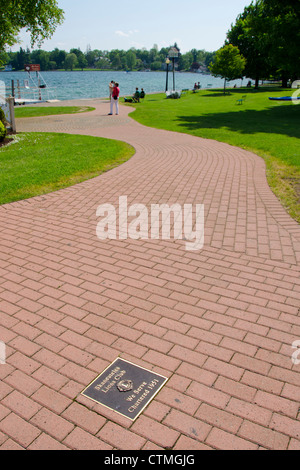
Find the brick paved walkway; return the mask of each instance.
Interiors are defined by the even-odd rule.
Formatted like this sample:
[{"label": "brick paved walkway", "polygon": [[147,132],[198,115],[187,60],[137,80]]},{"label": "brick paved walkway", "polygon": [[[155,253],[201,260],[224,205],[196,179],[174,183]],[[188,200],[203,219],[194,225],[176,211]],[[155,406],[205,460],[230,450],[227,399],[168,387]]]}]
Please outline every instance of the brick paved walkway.
[{"label": "brick paved walkway", "polygon": [[[124,165],[94,179],[55,193],[0,207],[0,340],[6,343],[7,364],[0,366],[0,449],[188,449],[300,449],[300,365],[292,365],[292,342],[300,339],[300,227],[285,212],[267,185],[263,160],[248,152],[227,145],[190,136],[145,128],[128,117],[129,108],[121,107],[121,116],[107,116],[108,104],[96,99],[96,111],[83,115],[58,116],[18,120],[18,131],[54,131],[108,137],[126,141],[135,147],[136,155]],[[96,208],[103,203],[117,204],[121,195],[128,195],[128,204],[180,203],[205,204],[205,248],[199,252],[187,252],[183,241],[99,241],[96,237]],[[164,375],[170,380],[143,413],[134,423],[80,395],[84,388],[119,356]]]}]

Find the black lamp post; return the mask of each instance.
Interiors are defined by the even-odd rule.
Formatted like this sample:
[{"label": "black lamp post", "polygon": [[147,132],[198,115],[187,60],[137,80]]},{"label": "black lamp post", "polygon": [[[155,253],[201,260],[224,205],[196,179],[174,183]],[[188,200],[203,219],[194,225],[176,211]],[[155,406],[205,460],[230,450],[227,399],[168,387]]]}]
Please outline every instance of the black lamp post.
[{"label": "black lamp post", "polygon": [[175,57],[172,58],[173,64],[173,91],[177,90],[176,89],[175,84]]},{"label": "black lamp post", "polygon": [[170,60],[168,57],[166,60],[166,93],[168,90],[168,78],[169,68]]}]

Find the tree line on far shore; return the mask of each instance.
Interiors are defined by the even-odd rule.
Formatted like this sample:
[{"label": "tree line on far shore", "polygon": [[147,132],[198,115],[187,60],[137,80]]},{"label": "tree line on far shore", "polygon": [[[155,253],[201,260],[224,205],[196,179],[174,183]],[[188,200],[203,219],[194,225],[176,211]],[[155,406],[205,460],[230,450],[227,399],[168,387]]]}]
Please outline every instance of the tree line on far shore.
[{"label": "tree line on far shore", "polygon": [[[88,44],[85,53],[78,48],[73,48],[68,52],[57,48],[52,51],[46,51],[42,49],[37,49],[33,50],[20,48],[18,52],[2,52],[2,65],[12,65],[13,70],[24,70],[25,64],[40,64],[42,71],[57,70],[91,69],[100,70],[141,71],[146,70],[157,71],[164,70],[166,66],[166,60],[171,47],[158,49],[158,45],[154,45],[150,50],[132,48],[128,51],[115,49],[110,51],[92,50]],[[216,52],[209,52],[202,50],[193,49],[186,53],[179,53],[179,57],[176,60],[176,68],[180,71],[195,71],[199,70],[208,71],[208,66],[214,58]]]}]

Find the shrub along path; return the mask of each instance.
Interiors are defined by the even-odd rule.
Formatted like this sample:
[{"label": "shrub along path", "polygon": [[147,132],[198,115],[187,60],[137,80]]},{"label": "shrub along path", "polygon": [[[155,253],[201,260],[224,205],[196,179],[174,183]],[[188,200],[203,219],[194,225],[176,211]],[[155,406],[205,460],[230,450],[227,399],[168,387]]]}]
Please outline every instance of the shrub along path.
[{"label": "shrub along path", "polygon": [[[0,238],[1,252],[0,281],[0,339],[6,343],[7,364],[0,366],[0,448],[56,449],[214,449],[300,449],[299,395],[300,366],[292,362],[293,342],[300,339],[299,307],[300,303],[300,227],[286,213],[267,185],[264,161],[252,153],[228,145],[187,135],[147,128],[129,118],[130,109],[121,106],[120,116],[107,116],[109,104],[96,100],[90,103],[97,109],[88,114],[18,120],[18,131],[59,132],[98,136],[123,140],[136,147],[136,155],[123,165],[94,179],[57,192],[0,207]],[[100,204],[109,203],[117,207],[120,196],[128,196],[128,204],[205,204],[205,247],[199,252],[186,252],[184,241],[149,240],[99,241],[96,237],[96,209]],[[168,383],[134,423],[80,395],[81,391],[119,356],[169,377]]]}]

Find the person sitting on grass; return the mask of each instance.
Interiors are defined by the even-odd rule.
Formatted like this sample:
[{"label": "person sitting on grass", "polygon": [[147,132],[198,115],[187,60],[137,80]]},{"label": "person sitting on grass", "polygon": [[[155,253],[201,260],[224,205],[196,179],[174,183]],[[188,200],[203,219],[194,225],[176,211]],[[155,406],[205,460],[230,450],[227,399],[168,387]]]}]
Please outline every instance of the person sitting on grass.
[{"label": "person sitting on grass", "polygon": [[137,87],[136,90],[133,96],[133,102],[140,102],[140,93]]},{"label": "person sitting on grass", "polygon": [[138,90],[138,88],[136,88],[136,90],[132,98],[124,98],[124,101],[130,103],[135,102],[139,102],[141,101],[139,100],[144,98],[146,94],[143,88],[142,88],[140,93]]}]

